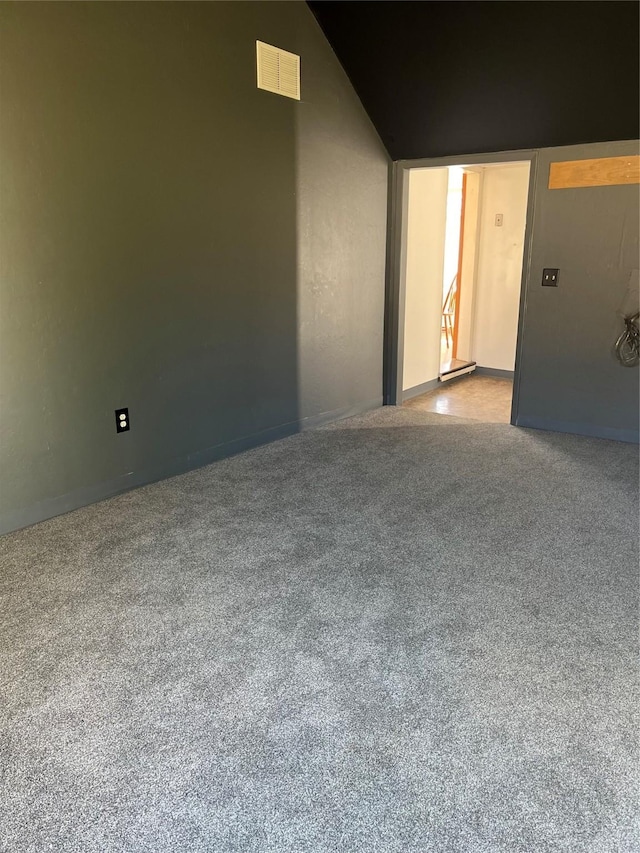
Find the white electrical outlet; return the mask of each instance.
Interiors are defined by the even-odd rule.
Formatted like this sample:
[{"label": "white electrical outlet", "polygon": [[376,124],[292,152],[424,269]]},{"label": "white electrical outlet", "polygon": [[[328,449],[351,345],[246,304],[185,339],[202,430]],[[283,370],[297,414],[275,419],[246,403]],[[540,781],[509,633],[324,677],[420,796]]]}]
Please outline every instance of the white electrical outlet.
[{"label": "white electrical outlet", "polygon": [[130,430],[130,422],[128,412],[128,408],[121,409],[115,410],[116,426],[116,432],[119,433]]}]

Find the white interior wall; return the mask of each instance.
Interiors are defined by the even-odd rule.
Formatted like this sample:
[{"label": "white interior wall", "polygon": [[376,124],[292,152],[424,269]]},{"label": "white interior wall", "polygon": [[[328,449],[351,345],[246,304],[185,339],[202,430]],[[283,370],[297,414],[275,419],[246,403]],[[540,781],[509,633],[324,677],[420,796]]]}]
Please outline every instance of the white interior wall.
[{"label": "white interior wall", "polygon": [[[514,371],[517,335],[530,164],[523,163],[485,167],[483,176],[474,308],[472,356],[479,366],[510,371]],[[503,224],[499,227],[495,223],[496,214],[503,214]]]},{"label": "white interior wall", "polygon": [[437,378],[439,373],[442,285],[444,266],[444,254],[448,181],[448,170],[444,168],[413,169],[409,173],[408,208],[406,244],[403,390],[411,389]]},{"label": "white interior wall", "polygon": [[482,170],[466,170],[466,183],[464,221],[464,232],[460,280],[458,294],[458,330],[456,356],[459,360],[472,361],[472,346],[475,294],[475,280],[478,251],[478,244]]},{"label": "white interior wall", "polygon": [[446,217],[446,226],[443,279],[443,304],[454,277],[458,271],[461,211],[462,203],[462,189],[463,167],[448,167],[448,187]]}]

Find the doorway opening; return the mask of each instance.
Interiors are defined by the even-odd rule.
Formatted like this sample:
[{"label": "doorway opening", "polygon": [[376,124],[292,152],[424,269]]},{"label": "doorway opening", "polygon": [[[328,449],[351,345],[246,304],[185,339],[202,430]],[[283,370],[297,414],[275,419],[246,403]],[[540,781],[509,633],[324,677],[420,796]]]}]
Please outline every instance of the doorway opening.
[{"label": "doorway opening", "polygon": [[406,167],[404,171],[399,286],[399,298],[398,335],[396,404],[487,421],[510,423],[515,421],[517,400],[517,355],[526,251],[531,164],[533,156],[515,160],[495,154],[492,161]]}]

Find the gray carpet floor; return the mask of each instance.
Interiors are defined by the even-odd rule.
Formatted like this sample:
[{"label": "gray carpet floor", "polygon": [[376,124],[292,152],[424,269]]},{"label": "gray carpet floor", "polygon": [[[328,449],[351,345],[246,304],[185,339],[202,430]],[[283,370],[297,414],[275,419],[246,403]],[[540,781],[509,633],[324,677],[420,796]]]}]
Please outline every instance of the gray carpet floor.
[{"label": "gray carpet floor", "polygon": [[1,851],[252,853],[383,853],[517,853],[638,851],[638,449],[628,445],[388,408],[261,448],[6,536],[0,542],[2,607],[0,625]]}]

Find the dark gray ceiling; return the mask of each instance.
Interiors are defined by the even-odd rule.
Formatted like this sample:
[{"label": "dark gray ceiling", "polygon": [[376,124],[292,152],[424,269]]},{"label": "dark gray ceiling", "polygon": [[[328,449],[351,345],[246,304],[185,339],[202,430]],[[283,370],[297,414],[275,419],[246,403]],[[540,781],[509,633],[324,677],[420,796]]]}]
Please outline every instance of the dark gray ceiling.
[{"label": "dark gray ceiling", "polygon": [[541,2],[363,2],[315,0],[310,6],[357,91],[391,156],[397,159],[637,138],[639,116],[638,57],[639,5],[635,2],[584,2],[580,0]]}]

